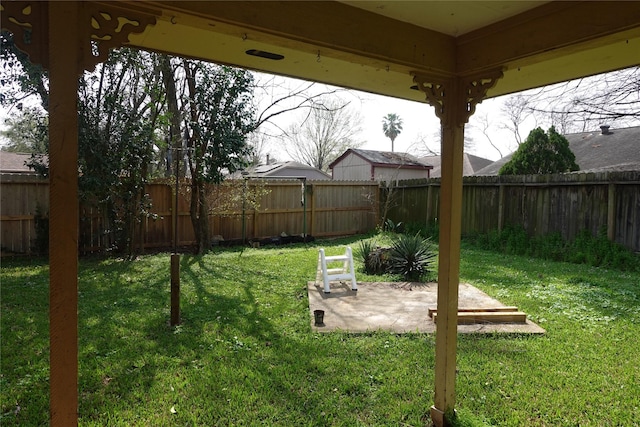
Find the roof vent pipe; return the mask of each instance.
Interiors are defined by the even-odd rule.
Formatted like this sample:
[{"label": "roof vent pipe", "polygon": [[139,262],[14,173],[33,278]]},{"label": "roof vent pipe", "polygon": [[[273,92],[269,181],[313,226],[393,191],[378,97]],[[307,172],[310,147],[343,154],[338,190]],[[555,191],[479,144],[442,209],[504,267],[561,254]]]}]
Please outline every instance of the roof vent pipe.
[{"label": "roof vent pipe", "polygon": [[601,133],[602,135],[606,135],[610,134],[609,130],[610,126],[608,125],[602,125],[601,127],[600,125]]}]

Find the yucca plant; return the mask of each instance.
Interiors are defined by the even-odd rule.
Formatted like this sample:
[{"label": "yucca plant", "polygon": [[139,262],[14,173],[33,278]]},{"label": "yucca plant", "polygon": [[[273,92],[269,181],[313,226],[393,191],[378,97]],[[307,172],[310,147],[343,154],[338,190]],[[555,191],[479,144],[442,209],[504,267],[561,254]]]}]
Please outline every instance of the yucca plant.
[{"label": "yucca plant", "polygon": [[402,275],[406,280],[413,281],[419,280],[425,274],[430,272],[437,255],[436,247],[430,239],[421,237],[419,234],[413,235],[407,235],[401,234],[394,237],[389,256],[388,272]]}]

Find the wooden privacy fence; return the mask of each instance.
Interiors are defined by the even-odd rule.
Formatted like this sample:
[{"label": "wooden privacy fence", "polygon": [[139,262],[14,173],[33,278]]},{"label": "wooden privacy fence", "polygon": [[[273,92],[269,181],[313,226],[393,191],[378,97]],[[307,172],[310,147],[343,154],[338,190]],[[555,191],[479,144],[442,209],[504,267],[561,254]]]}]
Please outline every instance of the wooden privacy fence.
[{"label": "wooden privacy fence", "polygon": [[[226,182],[219,186],[214,186],[211,200],[214,210],[209,217],[211,234],[220,236],[225,240],[247,240],[271,238],[285,234],[289,236],[307,234],[316,237],[342,236],[370,232],[378,223],[378,184],[374,182],[349,182],[282,180],[240,180]],[[0,187],[2,197],[1,218],[2,252],[27,253],[33,250],[36,235],[34,218],[38,207],[44,214],[48,214],[48,181],[31,176],[17,176],[7,179],[2,175]],[[188,182],[181,182],[176,203],[175,186],[164,182],[158,182],[145,186],[152,204],[151,215],[145,219],[140,229],[135,234],[135,246],[139,248],[171,248],[177,235],[179,246],[195,244],[195,239],[189,211]],[[107,248],[110,239],[107,221],[102,212],[94,206],[80,205],[80,235],[79,250],[83,253],[94,252]],[[178,211],[177,222],[174,213]]]},{"label": "wooden privacy fence", "polygon": [[49,186],[48,181],[33,175],[15,173],[17,174],[2,174],[0,181],[0,248],[2,252],[29,253],[35,244],[36,238],[35,218],[37,213],[48,216],[49,206]]},{"label": "wooden privacy fence", "polygon": [[[610,239],[635,251],[640,251],[640,172],[628,172],[577,173],[553,175],[506,176],[485,176],[465,177],[463,181],[462,234],[475,232],[484,233],[511,225],[521,225],[530,235],[534,236],[557,232],[565,239],[573,239],[581,230],[588,230],[595,236],[604,229]],[[391,192],[390,209],[386,216],[394,221],[426,223],[438,219],[440,179],[413,181],[401,181]]]},{"label": "wooden privacy fence", "polygon": [[[378,184],[373,182],[349,182],[282,180],[240,180],[227,182],[215,187],[211,201],[215,209],[209,217],[211,234],[227,240],[247,240],[262,239],[285,235],[289,236],[306,234],[316,237],[342,236],[369,232],[375,228],[378,222]],[[171,246],[176,230],[173,214],[175,202],[174,187],[164,184],[153,184],[147,187],[152,203],[152,212],[158,215],[155,219],[151,217],[145,220],[144,247]],[[181,185],[178,195],[178,210],[177,233],[179,246],[196,243],[189,211],[189,199],[186,191],[187,185]]]},{"label": "wooden privacy fence", "polygon": [[[510,225],[522,225],[530,235],[541,235],[557,231],[566,239],[571,239],[584,228],[595,235],[605,228],[609,238],[635,251],[640,251],[640,172],[605,172],[558,175],[491,177],[466,177],[463,182],[462,233],[478,232],[483,233]],[[379,222],[380,191],[376,182],[306,181],[304,200],[302,182],[297,180],[247,181],[241,181],[219,187],[215,201],[220,208],[209,216],[212,234],[221,236],[226,240],[259,239],[285,235],[309,234],[316,237],[338,236],[370,232]],[[34,219],[37,211],[48,213],[48,182],[32,176],[3,174],[0,183],[1,208],[0,241],[3,252],[28,253],[33,249],[36,236]],[[152,248],[171,247],[177,234],[179,245],[191,245],[195,240],[190,218],[186,183],[181,184],[178,196],[177,222],[173,214],[176,210],[174,186],[164,183],[153,183],[146,188],[152,202],[152,217],[146,218],[138,234],[138,247]],[[385,216],[396,222],[428,223],[438,218],[440,179],[401,182],[391,190],[391,202]],[[79,245],[82,253],[104,249],[106,232],[103,214],[92,206],[81,206],[80,230],[81,238]]]}]

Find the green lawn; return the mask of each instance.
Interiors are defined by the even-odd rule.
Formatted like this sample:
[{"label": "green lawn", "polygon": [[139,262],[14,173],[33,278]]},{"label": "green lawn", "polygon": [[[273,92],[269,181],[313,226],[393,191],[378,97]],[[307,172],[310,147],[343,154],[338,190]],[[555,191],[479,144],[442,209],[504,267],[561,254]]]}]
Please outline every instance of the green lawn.
[{"label": "green lawn", "polygon": [[[205,256],[183,256],[181,266],[182,294],[182,326],[169,328],[169,254],[143,256],[134,261],[111,259],[81,259],[79,278],[80,380],[80,426],[173,426],[256,425],[321,426],[426,425],[433,398],[434,336],[417,334],[397,335],[383,332],[355,335],[342,333],[320,334],[311,332],[305,281],[314,279],[318,247],[326,247],[329,254],[339,254],[344,243],[357,247],[357,238],[299,246],[238,250],[218,250]],[[459,336],[457,406],[468,424],[511,426],[640,426],[640,275],[562,263],[556,263],[463,248],[461,277],[506,304],[519,306],[548,331],[545,336]],[[48,424],[48,268],[45,262],[29,260],[3,260],[1,272],[1,325],[0,426],[32,426]],[[358,281],[381,279],[358,272]]]}]

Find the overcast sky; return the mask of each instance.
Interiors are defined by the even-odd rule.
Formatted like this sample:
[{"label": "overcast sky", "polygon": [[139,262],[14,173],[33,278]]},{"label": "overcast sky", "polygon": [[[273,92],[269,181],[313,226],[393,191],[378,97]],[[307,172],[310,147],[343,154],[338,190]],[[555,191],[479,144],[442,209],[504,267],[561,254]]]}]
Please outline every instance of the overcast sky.
[{"label": "overcast sky", "polygon": [[[434,112],[434,108],[427,104],[413,101],[408,101],[356,91],[340,92],[341,99],[349,101],[349,107],[359,111],[362,120],[360,124],[362,131],[358,139],[364,143],[360,148],[383,151],[391,151],[391,142],[384,134],[382,128],[383,117],[390,113],[398,114],[403,122],[403,130],[395,141],[395,152],[406,152],[416,155],[424,155],[427,148],[440,152],[439,141],[440,123]],[[475,125],[478,116],[488,115],[492,128],[490,132],[493,143],[497,145],[503,155],[507,155],[517,148],[514,138],[508,131],[501,130],[499,125],[503,118],[499,110],[506,97],[502,97],[485,101],[477,106],[476,113],[471,119],[466,129],[467,136],[474,141],[469,153],[495,161],[501,157],[499,152],[489,144],[486,138]],[[282,147],[281,141],[277,141],[264,151],[277,160],[289,160],[289,157]],[[280,127],[285,128],[300,116],[294,112],[280,116],[278,123]],[[535,122],[521,126],[521,134],[525,137],[535,126]],[[4,127],[4,121],[8,111],[0,106],[0,126]],[[294,86],[300,85],[300,80],[280,78],[287,84]],[[318,85],[317,90],[333,89],[324,85]],[[7,143],[0,138],[0,144]]]}]

